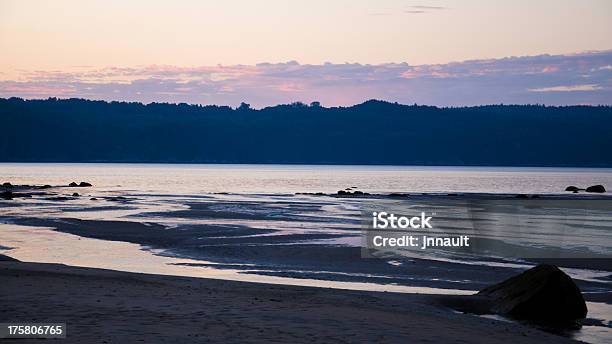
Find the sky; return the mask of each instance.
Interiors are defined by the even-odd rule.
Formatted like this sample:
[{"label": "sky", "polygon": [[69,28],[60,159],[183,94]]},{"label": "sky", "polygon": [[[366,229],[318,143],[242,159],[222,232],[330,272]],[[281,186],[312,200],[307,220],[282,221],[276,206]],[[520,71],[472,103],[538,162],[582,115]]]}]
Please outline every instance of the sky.
[{"label": "sky", "polygon": [[423,103],[442,106],[486,103],[612,104],[612,1],[578,0],[487,1],[483,0],[440,1],[376,0],[330,0],[118,1],[64,1],[0,0],[0,97],[17,96],[31,98],[56,97],[81,97],[106,100],[157,101],[236,105],[244,101],[260,107],[282,102],[317,100],[328,106],[353,104],[372,98],[409,103]]}]

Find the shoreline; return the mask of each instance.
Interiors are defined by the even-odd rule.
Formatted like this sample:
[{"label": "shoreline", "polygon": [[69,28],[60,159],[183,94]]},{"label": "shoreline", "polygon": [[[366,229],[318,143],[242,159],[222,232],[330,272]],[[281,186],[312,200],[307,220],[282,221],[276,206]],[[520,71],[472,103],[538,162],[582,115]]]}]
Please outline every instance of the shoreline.
[{"label": "shoreline", "polygon": [[[2,250],[27,263],[0,262],[1,273],[0,300],[7,306],[3,316],[22,316],[28,322],[42,310],[40,321],[69,319],[91,337],[73,339],[77,342],[104,341],[186,342],[201,337],[226,342],[252,340],[327,342],[347,341],[388,342],[424,341],[439,342],[458,341],[475,342],[507,332],[502,342],[525,342],[525,328],[538,333],[529,342],[547,342],[574,339],[595,343],[605,342],[610,333],[611,295],[609,285],[612,260],[587,257],[578,259],[548,258],[544,259],[565,269],[583,291],[584,299],[596,309],[582,330],[546,338],[540,335],[542,329],[501,319],[459,314],[437,302],[441,295],[471,293],[520,273],[541,258],[517,259],[483,255],[406,254],[363,259],[359,218],[366,207],[386,209],[405,206],[414,211],[436,207],[436,224],[441,229],[460,232],[476,229],[496,234],[485,242],[501,249],[514,248],[503,239],[516,235],[528,243],[519,245],[522,254],[543,252],[538,244],[553,244],[551,237],[600,252],[607,245],[606,218],[611,194],[564,194],[412,193],[367,194],[352,186],[339,193],[289,193],[275,194],[215,192],[215,181],[226,181],[225,177],[209,180],[175,178],[169,188],[162,177],[154,177],[144,185],[127,177],[118,185],[113,174],[106,179],[63,177],[71,186],[52,180],[43,185],[36,177],[30,185],[10,185],[14,200],[0,200]],[[519,213],[522,227],[509,226]],[[83,180],[92,182],[95,186],[77,186]],[[148,188],[156,180],[164,187]],[[583,222],[585,208],[591,218]],[[362,184],[342,181],[343,186]]]},{"label": "shoreline", "polygon": [[[122,272],[110,270],[76,267],[59,264],[29,263],[0,260],[0,275],[2,279],[0,299],[4,305],[0,321],[61,321],[67,323],[67,342],[97,342],[106,343],[140,341],[150,343],[199,341],[203,339],[228,342],[243,342],[267,340],[286,342],[338,342],[342,341],[393,342],[431,341],[436,342],[462,341],[486,343],[491,337],[500,343],[541,343],[548,342],[567,343],[576,342],[568,338],[547,333],[521,324],[461,314],[439,306],[432,295],[391,293],[277,285],[187,277]],[[25,343],[37,340],[21,340]]]},{"label": "shoreline", "polygon": [[[85,197],[59,201],[35,197],[30,201],[17,200],[0,202],[6,209],[3,224],[39,228],[35,235],[10,235],[10,231],[4,232],[4,244],[15,241],[15,247],[45,238],[38,246],[38,252],[47,252],[53,238],[53,259],[22,255],[17,257],[27,261],[51,262],[111,269],[138,261],[132,254],[143,249],[156,256],[188,260],[184,265],[226,275],[237,272],[244,280],[248,274],[258,279],[276,278],[284,280],[296,279],[317,280],[321,283],[354,283],[369,282],[377,284],[473,291],[513,275],[540,261],[574,269],[572,277],[578,279],[581,287],[588,291],[590,301],[612,303],[605,280],[601,278],[592,279],[592,273],[603,276],[612,270],[611,259],[541,259],[532,261],[516,260],[501,261],[483,258],[468,260],[422,255],[373,259],[363,259],[359,240],[360,226],[351,218],[359,215],[350,206],[358,205],[357,200],[344,200],[333,197],[318,201],[314,197],[265,199],[232,197],[226,195],[203,199],[177,199],[126,194],[100,195],[101,189],[66,188],[44,191],[53,193],[64,190],[91,192],[94,200]],[[82,263],[82,258],[90,258],[99,246],[95,243],[83,247],[87,239],[103,240],[106,248],[110,242],[130,243],[140,246],[125,254],[123,261],[107,265]],[[526,202],[551,203],[557,207],[565,204],[543,198],[535,200],[513,199],[509,203],[524,206]],[[441,204],[463,211],[467,205],[456,203],[457,198],[448,198]],[[457,223],[490,220],[477,214],[466,218],[457,218]],[[160,273],[147,267],[126,270],[136,272]],[[78,237],[62,242],[60,232]],[[58,235],[40,234],[48,229]],[[484,206],[499,205],[489,200]],[[454,219],[447,220],[449,226],[454,226]],[[104,255],[98,255],[101,261],[107,261]],[[588,205],[595,210],[598,203]],[[418,206],[426,206],[431,203],[425,202]],[[79,259],[66,260],[66,256]],[[44,217],[39,215],[42,206]],[[561,221],[567,215],[561,213]],[[123,252],[114,248],[113,252]]]},{"label": "shoreline", "polygon": [[[392,191],[363,192],[356,187],[350,187],[343,189],[341,185],[339,191],[314,191],[256,192],[248,192],[244,193],[228,191],[205,192],[204,196],[224,195],[247,196],[302,196],[318,198],[325,197],[336,199],[405,200],[444,200],[448,201],[467,200],[515,200],[519,201],[534,200],[550,201],[579,200],[597,201],[604,200],[612,200],[612,192],[606,191],[601,192],[595,191],[587,191],[583,188],[573,192],[566,190],[525,192],[521,191],[513,192],[504,191],[496,192],[470,191],[424,191],[399,189]],[[36,197],[59,201],[75,199],[75,197],[70,197],[70,192],[87,191],[92,186],[35,184],[27,184],[23,185],[7,183],[0,185],[0,190],[5,193],[9,192],[13,195],[3,195],[0,200],[26,199]],[[114,200],[117,196],[104,196],[99,199]],[[182,194],[170,194],[162,195],[167,197],[178,196],[187,196]]]},{"label": "shoreline", "polygon": [[518,165],[470,164],[455,165],[435,164],[396,164],[364,163],[360,164],[342,163],[327,163],[323,162],[317,163],[281,162],[237,162],[205,161],[173,161],[139,160],[2,160],[0,164],[27,164],[31,165],[40,164],[57,164],[72,165],[76,164],[85,165],[177,165],[230,166],[277,166],[298,167],[302,166],[307,167],[366,167],[397,168],[401,169],[418,168],[434,169],[439,168],[474,169],[526,169],[543,170],[552,169],[599,170],[612,170],[612,164],[575,165],[565,164]]}]

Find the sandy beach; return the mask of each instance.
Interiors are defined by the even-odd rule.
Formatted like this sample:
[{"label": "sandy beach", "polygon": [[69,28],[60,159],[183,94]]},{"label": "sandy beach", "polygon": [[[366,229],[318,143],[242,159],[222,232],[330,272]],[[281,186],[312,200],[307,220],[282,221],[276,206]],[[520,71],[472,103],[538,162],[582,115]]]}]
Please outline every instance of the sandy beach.
[{"label": "sandy beach", "polygon": [[[193,278],[130,273],[88,268],[79,268],[64,265],[0,261],[0,322],[19,321],[54,321],[67,323],[67,343],[124,343],[135,342],[158,343],[221,342],[420,342],[489,343],[492,337],[499,343],[567,343],[576,341],[543,332],[523,325],[462,314],[437,306],[434,296],[352,291],[331,289],[273,285]],[[40,342],[34,339],[20,339],[19,343]]]}]

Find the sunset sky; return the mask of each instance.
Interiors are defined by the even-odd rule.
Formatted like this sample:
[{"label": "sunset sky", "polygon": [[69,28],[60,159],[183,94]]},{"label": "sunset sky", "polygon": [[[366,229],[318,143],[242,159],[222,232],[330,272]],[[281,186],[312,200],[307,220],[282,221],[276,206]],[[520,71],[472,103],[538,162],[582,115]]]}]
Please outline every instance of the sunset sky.
[{"label": "sunset sky", "polygon": [[422,102],[438,105],[467,105],[485,102],[535,102],[555,104],[574,103],[611,103],[612,53],[612,1],[489,1],[481,0],[448,1],[364,0],[302,1],[251,0],[199,1],[0,1],[0,96],[45,97],[84,97],[93,99],[234,104],[244,100],[260,107],[280,102],[321,100],[324,105],[345,105],[372,98],[404,102]]}]

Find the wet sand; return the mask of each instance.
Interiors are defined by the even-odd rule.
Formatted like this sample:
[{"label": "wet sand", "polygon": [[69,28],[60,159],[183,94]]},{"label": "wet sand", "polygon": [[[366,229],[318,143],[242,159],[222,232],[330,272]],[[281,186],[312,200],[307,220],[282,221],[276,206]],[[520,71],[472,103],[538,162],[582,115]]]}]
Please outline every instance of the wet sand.
[{"label": "wet sand", "polygon": [[[567,343],[576,341],[543,332],[523,325],[456,313],[436,305],[435,296],[353,291],[332,289],[274,285],[194,278],[131,273],[53,264],[27,263],[0,260],[0,322],[41,322],[45,321],[66,322],[68,337],[61,342],[70,343],[123,343],[142,342],[151,343],[228,342],[420,342],[489,343],[493,337],[497,343]],[[20,343],[37,342],[41,341],[21,339]]]},{"label": "wet sand", "polygon": [[[140,195],[110,196],[102,192],[73,197],[64,190],[45,190],[45,194],[2,202],[2,249],[22,260],[88,266],[83,268],[52,264],[0,262],[0,321],[52,321],[68,323],[69,342],[169,342],[214,341],[233,342],[258,341],[287,342],[490,342],[491,337],[501,342],[563,342],[569,339],[552,335],[527,326],[455,313],[438,305],[432,295],[402,294],[336,289],[312,288],[298,284],[324,287],[368,282],[367,290],[415,289],[448,292],[471,292],[514,275],[528,267],[517,264],[482,265],[479,261],[432,260],[418,257],[378,259],[362,259],[359,245],[358,200],[346,200],[333,197],[233,195],[205,196]],[[577,270],[570,271],[589,301],[611,303],[608,287],[610,260],[600,261],[597,266],[572,260]],[[130,250],[108,249],[111,243],[130,246]],[[23,233],[15,233],[14,225],[33,226]],[[589,342],[603,342],[608,332],[596,336]],[[609,311],[605,310],[598,319],[609,319]],[[97,269],[93,267],[129,271],[133,273]],[[152,257],[164,262],[151,264]],[[214,276],[234,281],[209,279]],[[584,270],[586,266],[604,271]],[[188,269],[187,275],[174,272]],[[174,259],[188,262],[167,263]]]}]

